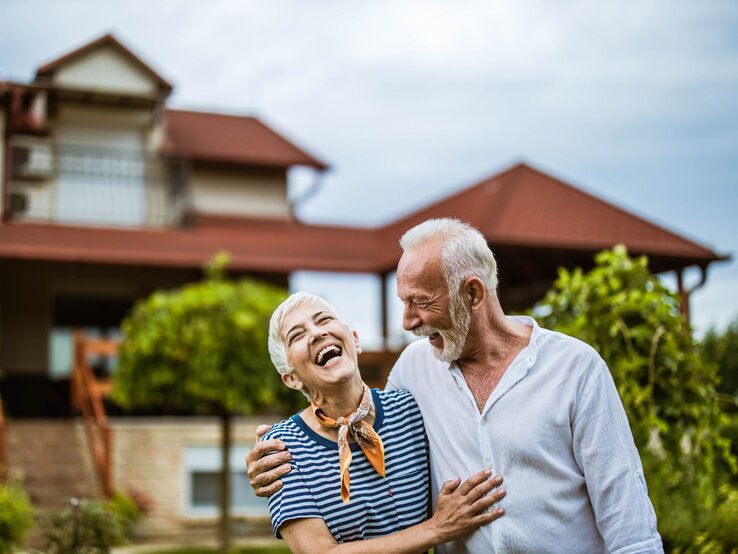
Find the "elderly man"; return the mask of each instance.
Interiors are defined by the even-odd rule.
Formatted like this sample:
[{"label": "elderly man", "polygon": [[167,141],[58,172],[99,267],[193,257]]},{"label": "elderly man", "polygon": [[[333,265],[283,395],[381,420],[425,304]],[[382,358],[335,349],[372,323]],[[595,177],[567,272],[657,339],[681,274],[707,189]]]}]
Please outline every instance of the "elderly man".
[{"label": "elderly man", "polygon": [[[637,450],[621,403],[606,364],[592,348],[568,336],[542,329],[530,318],[505,316],[497,297],[496,261],[483,236],[475,229],[453,218],[426,221],[408,231],[400,240],[404,252],[397,269],[398,294],[405,304],[403,327],[428,339],[408,345],[390,374],[387,389],[409,389],[422,411],[430,445],[432,488],[434,500],[443,482],[458,476],[465,477],[485,467],[505,476],[507,497],[501,504],[507,515],[465,537],[438,547],[435,552],[509,552],[626,553],[663,551]],[[275,480],[286,471],[283,465],[273,470],[288,454],[283,452],[258,460],[262,454],[280,445],[259,443],[249,456],[249,474],[258,494],[268,494],[280,486]]]}]

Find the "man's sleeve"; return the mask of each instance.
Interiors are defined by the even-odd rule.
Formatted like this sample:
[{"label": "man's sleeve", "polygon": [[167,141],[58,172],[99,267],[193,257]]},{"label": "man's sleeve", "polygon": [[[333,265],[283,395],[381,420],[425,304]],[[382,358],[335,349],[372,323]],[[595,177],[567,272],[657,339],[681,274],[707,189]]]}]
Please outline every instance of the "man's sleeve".
[{"label": "man's sleeve", "polygon": [[609,370],[603,361],[598,360],[588,377],[579,396],[573,423],[574,454],[577,462],[583,472],[599,530],[605,541],[607,552],[619,554],[663,552],[661,540],[656,528],[656,516],[649,498],[640,459],[634,443],[627,418]]}]

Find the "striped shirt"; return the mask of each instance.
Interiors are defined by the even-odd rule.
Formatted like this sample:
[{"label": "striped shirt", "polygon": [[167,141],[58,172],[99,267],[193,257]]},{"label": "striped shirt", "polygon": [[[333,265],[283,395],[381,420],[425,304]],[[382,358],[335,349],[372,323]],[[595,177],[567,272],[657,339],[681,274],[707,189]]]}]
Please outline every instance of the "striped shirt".
[{"label": "striped shirt", "polygon": [[344,504],[341,498],[338,448],[337,443],[314,433],[298,414],[273,426],[263,439],[278,438],[286,444],[292,456],[290,472],[281,478],[284,487],[269,498],[269,507],[275,536],[280,539],[279,527],[290,520],[306,518],[319,518],[323,520],[338,543],[374,538],[390,534],[424,521],[427,517],[429,484],[427,442],[420,412],[412,396],[406,391],[383,392],[373,388],[372,393],[376,413],[373,427],[382,439],[385,451],[386,478],[382,478],[372,467],[356,443],[350,443],[353,459],[350,466],[351,492],[350,502]]}]

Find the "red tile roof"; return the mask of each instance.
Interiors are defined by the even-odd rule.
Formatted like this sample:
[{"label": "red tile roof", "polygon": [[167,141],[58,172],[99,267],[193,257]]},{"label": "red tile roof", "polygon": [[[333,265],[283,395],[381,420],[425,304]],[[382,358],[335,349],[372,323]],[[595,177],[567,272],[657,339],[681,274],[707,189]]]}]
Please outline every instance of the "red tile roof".
[{"label": "red tile roof", "polygon": [[309,225],[293,221],[254,220],[233,218],[201,217],[192,228],[151,230],[78,227],[51,224],[11,223],[0,224],[0,258],[50,260],[169,267],[200,267],[218,251],[227,250],[231,253],[233,269],[270,272],[288,272],[301,269],[323,271],[382,272],[393,270],[401,254],[397,239],[410,227],[430,217],[455,216],[476,225],[485,235],[493,248],[543,248],[555,249],[561,256],[565,252],[593,253],[618,243],[626,244],[632,254],[649,254],[657,271],[678,269],[692,265],[704,266],[725,257],[525,165],[519,165],[382,228],[374,229]]},{"label": "red tile roof", "polygon": [[111,46],[115,48],[158,83],[161,90],[167,94],[173,89],[172,85],[120,42],[112,34],[107,34],[70,52],[45,64],[36,70],[36,75],[37,79],[40,77],[51,77],[56,70],[72,60],[77,58],[100,47],[107,45]]},{"label": "red tile roof", "polygon": [[[496,245],[519,245],[597,251],[622,243],[626,244],[632,253],[679,258],[693,263],[715,261],[723,258],[707,248],[524,164],[518,164],[507,170],[493,176],[393,223],[387,236],[400,236],[403,231],[422,221],[434,217],[457,217],[470,223],[482,231],[494,250]],[[397,257],[395,252],[386,260],[387,265]]]},{"label": "red tile roof", "polygon": [[323,171],[328,168],[327,164],[306,152],[263,123],[258,118],[189,111],[166,110],[166,140],[163,150],[165,154],[180,156],[193,160],[232,163],[257,166],[284,167],[295,165],[310,166]]}]

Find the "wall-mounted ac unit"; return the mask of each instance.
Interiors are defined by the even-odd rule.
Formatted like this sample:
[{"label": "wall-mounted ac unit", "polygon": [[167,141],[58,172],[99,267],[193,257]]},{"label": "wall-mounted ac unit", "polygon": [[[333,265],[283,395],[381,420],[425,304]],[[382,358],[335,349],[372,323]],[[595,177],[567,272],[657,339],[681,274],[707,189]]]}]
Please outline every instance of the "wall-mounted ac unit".
[{"label": "wall-mounted ac unit", "polygon": [[24,144],[16,144],[12,146],[11,156],[12,158],[12,177],[19,179],[45,179],[51,177],[54,172],[54,157],[52,148],[50,144],[39,142]]}]

